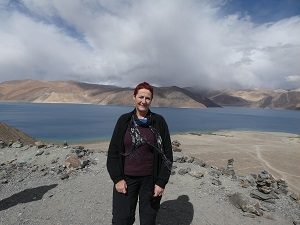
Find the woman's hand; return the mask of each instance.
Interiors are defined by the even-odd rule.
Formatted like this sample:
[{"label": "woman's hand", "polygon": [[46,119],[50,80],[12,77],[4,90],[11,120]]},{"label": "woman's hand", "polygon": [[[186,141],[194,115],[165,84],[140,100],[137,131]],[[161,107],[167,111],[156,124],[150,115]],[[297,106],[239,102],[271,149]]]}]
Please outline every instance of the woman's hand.
[{"label": "woman's hand", "polygon": [[124,195],[127,191],[126,192],[127,186],[126,182],[123,178],[123,180],[121,180],[115,184],[115,189],[116,187],[117,192],[122,193],[124,193]]},{"label": "woman's hand", "polygon": [[155,184],[154,190],[154,194],[153,197],[155,197],[162,196],[162,195],[164,191],[164,189],[159,186]]}]

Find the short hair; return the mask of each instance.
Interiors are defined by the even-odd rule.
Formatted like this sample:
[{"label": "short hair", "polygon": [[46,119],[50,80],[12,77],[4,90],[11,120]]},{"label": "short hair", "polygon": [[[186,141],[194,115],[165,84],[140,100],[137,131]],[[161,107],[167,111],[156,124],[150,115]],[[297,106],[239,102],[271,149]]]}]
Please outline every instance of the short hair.
[{"label": "short hair", "polygon": [[136,96],[139,90],[142,89],[146,89],[150,91],[151,93],[151,98],[153,98],[153,88],[150,84],[146,82],[141,82],[143,83],[138,84],[134,90],[134,96]]}]

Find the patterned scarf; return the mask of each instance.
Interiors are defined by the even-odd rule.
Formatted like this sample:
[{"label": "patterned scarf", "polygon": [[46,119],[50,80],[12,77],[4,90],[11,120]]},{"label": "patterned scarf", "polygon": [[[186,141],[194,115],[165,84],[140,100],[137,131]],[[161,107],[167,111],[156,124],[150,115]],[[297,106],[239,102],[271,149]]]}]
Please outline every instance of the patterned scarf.
[{"label": "patterned scarf", "polygon": [[[151,114],[150,113],[150,118],[147,119],[147,122],[143,121],[138,121],[138,118],[137,118],[133,115],[129,124],[129,130],[132,140],[132,146],[131,150],[127,153],[122,154],[125,156],[132,156],[136,154],[139,147],[143,145],[147,144],[155,150],[161,155],[163,161],[167,168],[171,171],[172,163],[166,156],[164,153],[162,146],[162,139],[159,133],[155,128],[150,125]],[[138,128],[139,124],[141,126],[148,127],[155,136],[156,144],[156,145],[151,144],[146,138],[142,137]]]}]

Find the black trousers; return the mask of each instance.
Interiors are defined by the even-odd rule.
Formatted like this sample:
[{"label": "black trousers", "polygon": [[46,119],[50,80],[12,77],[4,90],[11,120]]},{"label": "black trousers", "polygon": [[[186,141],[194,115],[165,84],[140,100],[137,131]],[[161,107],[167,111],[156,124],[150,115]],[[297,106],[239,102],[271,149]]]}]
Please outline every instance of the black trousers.
[{"label": "black trousers", "polygon": [[113,214],[112,225],[132,225],[135,221],[135,213],[136,209],[137,201],[139,201],[139,205],[140,225],[155,225],[156,217],[160,204],[161,196],[157,197],[153,197],[154,191],[154,185],[152,176],[142,176],[136,177],[130,176],[126,176],[125,180],[127,184],[127,193],[125,194],[117,192],[114,185],[113,192]]}]

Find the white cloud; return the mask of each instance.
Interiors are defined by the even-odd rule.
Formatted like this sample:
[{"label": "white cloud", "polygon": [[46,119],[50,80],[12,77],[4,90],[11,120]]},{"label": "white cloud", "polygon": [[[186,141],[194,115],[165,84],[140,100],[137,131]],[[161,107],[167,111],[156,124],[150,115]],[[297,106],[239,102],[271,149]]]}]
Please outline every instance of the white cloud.
[{"label": "white cloud", "polygon": [[38,79],[76,79],[82,81],[116,84],[125,86],[132,85],[145,80],[158,85],[167,86],[171,85],[186,86],[197,85],[205,87],[223,88],[236,86],[249,87],[263,86],[268,87],[289,87],[295,85],[286,78],[291,74],[297,74],[300,69],[298,61],[300,57],[300,16],[285,19],[274,23],[257,25],[251,22],[250,18],[242,18],[237,15],[221,16],[218,2],[189,0],[167,1],[161,0],[153,2],[149,0],[137,1],[84,1],[74,0],[70,1],[24,0],[23,6],[26,10],[16,10],[0,7],[0,80],[33,78]]},{"label": "white cloud", "polygon": [[298,75],[289,75],[291,76],[287,76],[286,79],[287,81],[292,82],[300,82],[300,76]]}]

